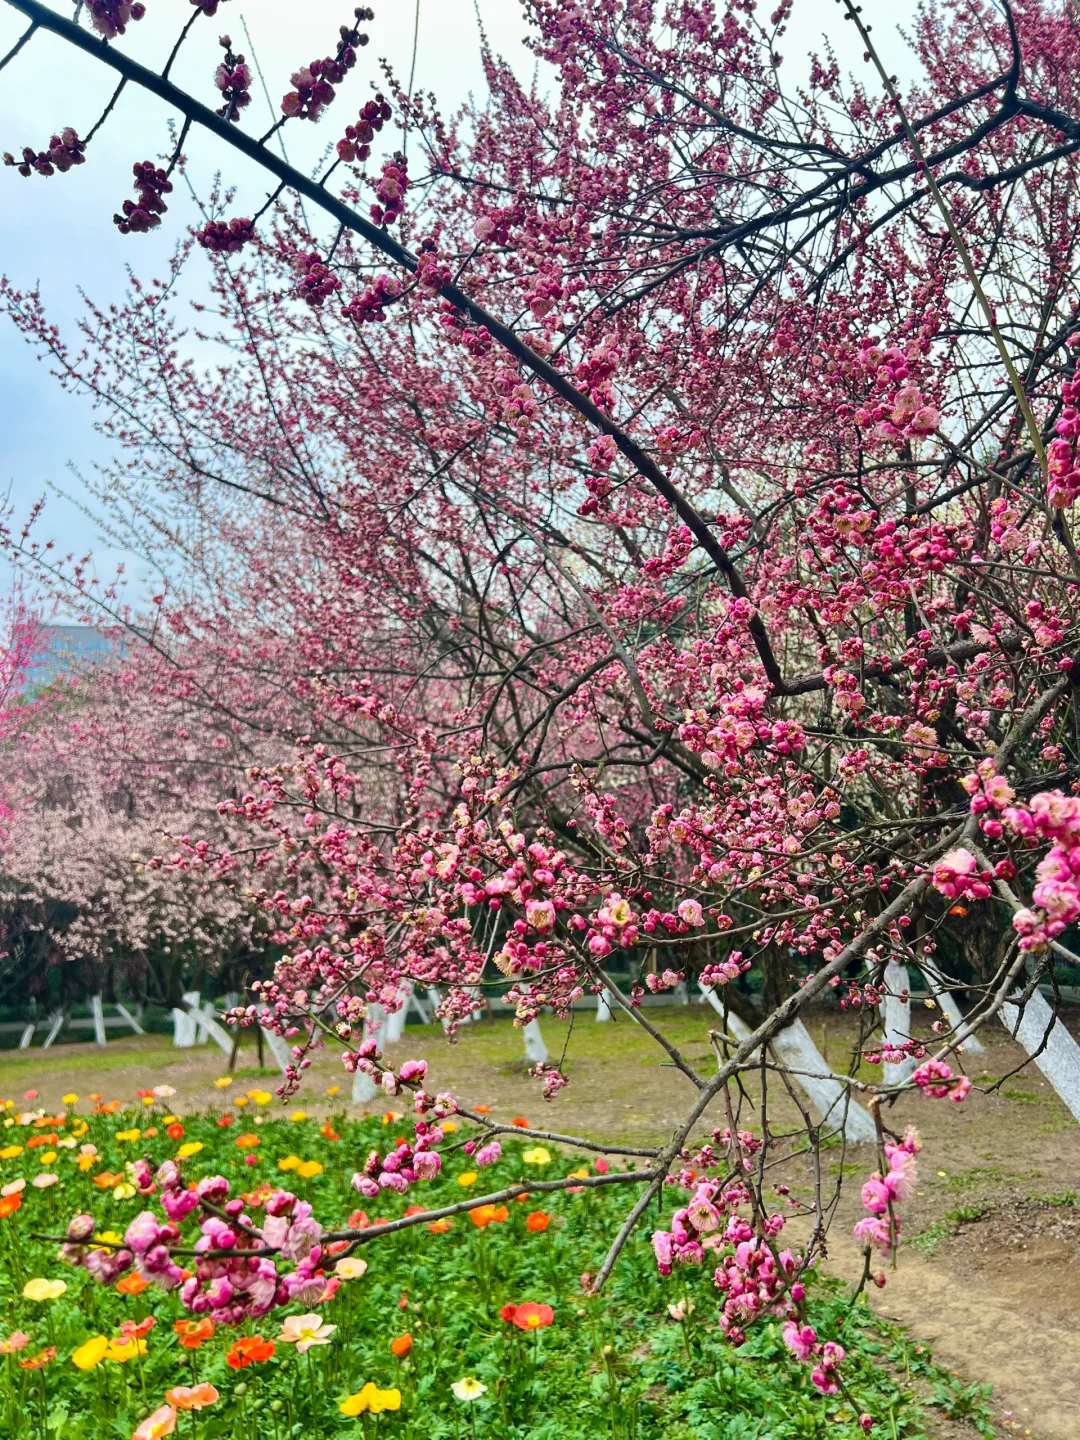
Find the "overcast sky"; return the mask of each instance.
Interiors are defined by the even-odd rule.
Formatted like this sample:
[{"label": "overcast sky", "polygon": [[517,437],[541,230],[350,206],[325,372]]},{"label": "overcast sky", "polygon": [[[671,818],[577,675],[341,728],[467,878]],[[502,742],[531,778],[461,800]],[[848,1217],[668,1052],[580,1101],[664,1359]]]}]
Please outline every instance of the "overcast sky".
[{"label": "overcast sky", "polygon": [[[143,277],[162,273],[175,236],[188,215],[179,195],[158,232],[121,237],[110,218],[130,192],[132,162],[163,153],[168,145],[168,107],[129,88],[83,164],[65,176],[21,178],[15,170],[0,168],[0,268],[19,288],[40,285],[53,318],[72,338],[80,287],[99,304],[122,296],[128,263]],[[99,575],[111,577],[118,559],[125,558],[137,590],[139,564],[103,543],[77,503],[83,490],[70,467],[87,471],[110,453],[96,432],[89,403],[64,394],[5,319],[0,318],[0,494],[8,492],[20,517],[44,494],[48,497],[39,535],[56,541],[61,551],[94,552]],[[275,110],[297,64],[329,51],[353,0],[229,0],[212,21],[199,21],[202,38],[178,61],[171,78],[205,100],[209,70],[217,60],[204,32],[230,32],[235,47],[258,57]],[[48,34],[39,34],[4,73],[0,91],[0,151],[43,146],[50,134],[68,123],[84,134],[111,93],[113,74]],[[479,58],[477,12],[494,48],[528,78],[534,61],[521,44],[526,31],[517,0],[419,0],[415,84],[435,92],[446,111],[485,89]],[[364,99],[384,57],[406,81],[413,58],[416,0],[375,0],[375,20],[366,26],[371,40],[344,94]],[[796,83],[806,57],[827,31],[844,66],[860,74],[865,70],[834,0],[798,0],[783,46],[788,83]],[[146,17],[118,43],[142,62],[158,67],[190,10],[185,0],[149,0]],[[893,69],[904,75],[908,68],[895,28],[913,13],[913,0],[864,0],[865,12]],[[292,162],[306,169],[341,127],[292,125],[285,132]],[[223,155],[219,143],[195,129],[185,147],[194,181],[206,188]],[[266,194],[252,167],[243,171],[230,153],[227,177],[240,188],[234,213],[250,213]],[[6,53],[25,26],[23,17],[0,1],[0,54]],[[257,82],[245,129],[256,130],[271,116]],[[0,591],[11,584],[11,571],[0,567]],[[59,13],[71,13],[61,0],[50,0]],[[70,492],[70,500],[55,495],[52,486]]]}]

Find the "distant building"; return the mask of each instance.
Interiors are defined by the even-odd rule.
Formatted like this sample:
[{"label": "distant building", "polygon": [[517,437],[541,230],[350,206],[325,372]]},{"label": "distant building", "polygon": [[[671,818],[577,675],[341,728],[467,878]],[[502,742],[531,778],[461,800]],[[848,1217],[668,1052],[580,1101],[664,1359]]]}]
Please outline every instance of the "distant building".
[{"label": "distant building", "polygon": [[26,683],[28,688],[37,689],[97,664],[101,664],[117,652],[115,641],[92,627],[75,623],[50,623],[40,626],[40,649],[33,663],[27,668]]}]

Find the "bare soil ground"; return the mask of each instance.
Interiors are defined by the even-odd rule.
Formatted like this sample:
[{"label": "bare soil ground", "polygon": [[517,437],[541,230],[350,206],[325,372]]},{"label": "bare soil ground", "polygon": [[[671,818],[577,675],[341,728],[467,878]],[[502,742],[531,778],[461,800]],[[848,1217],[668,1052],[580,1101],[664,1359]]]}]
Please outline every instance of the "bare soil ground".
[{"label": "bare soil ground", "polygon": [[[1033,1064],[1012,1076],[1025,1057],[1003,1030],[983,1035],[988,1048],[969,1067],[976,1086],[962,1107],[906,1095],[885,1117],[890,1130],[916,1123],[923,1139],[918,1192],[903,1208],[905,1243],[884,1288],[871,1293],[872,1304],[933,1348],[936,1359],[969,1381],[992,1385],[999,1433],[1025,1435],[1034,1440],[1078,1440],[1080,1431],[1080,1129]],[[623,1016],[604,1026],[578,1017],[570,1041],[566,1070],[572,1082],[552,1106],[545,1106],[523,1066],[521,1035],[505,1019],[464,1028],[457,1044],[449,1047],[438,1027],[409,1027],[399,1051],[428,1059],[435,1088],[452,1088],[467,1102],[489,1104],[500,1118],[524,1115],[539,1127],[645,1143],[664,1137],[679,1120],[693,1094],[689,1082],[669,1065],[660,1065],[654,1042]],[[113,1040],[105,1052],[86,1044],[61,1045],[49,1051],[0,1052],[0,1095],[19,1099],[28,1087],[41,1091],[40,1103],[55,1107],[67,1091],[132,1101],[135,1089],[165,1083],[176,1087],[175,1109],[223,1107],[247,1088],[272,1088],[270,1071],[258,1069],[252,1046],[244,1045],[234,1087],[224,1095],[212,1082],[225,1073],[226,1057],[214,1047],[175,1051],[166,1037]],[[835,1145],[825,1151],[829,1182],[843,1181],[828,1263],[842,1279],[856,1279],[863,1263],[850,1226],[861,1212],[858,1190],[876,1160],[866,1148]],[[707,1074],[713,1012],[694,1006],[648,1013]],[[341,1107],[349,1081],[331,1054],[318,1058],[298,1102],[310,1112]],[[832,1016],[809,1023],[814,1039],[838,1061],[848,1037],[845,1020]],[[812,1193],[806,1163],[795,1159],[776,1173],[807,1199]],[[769,1104],[773,1128],[798,1121],[790,1100],[774,1094]],[[553,1051],[563,1043],[563,1028],[544,1020],[545,1039]],[[936,1433],[943,1440],[974,1433],[943,1419]],[[727,1123],[719,1112],[705,1116],[704,1131]],[[993,1094],[984,1091],[1006,1074],[1011,1077]],[[335,1083],[343,1088],[336,1101],[324,1094]],[[753,1113],[745,1109],[742,1122],[754,1128]]]}]

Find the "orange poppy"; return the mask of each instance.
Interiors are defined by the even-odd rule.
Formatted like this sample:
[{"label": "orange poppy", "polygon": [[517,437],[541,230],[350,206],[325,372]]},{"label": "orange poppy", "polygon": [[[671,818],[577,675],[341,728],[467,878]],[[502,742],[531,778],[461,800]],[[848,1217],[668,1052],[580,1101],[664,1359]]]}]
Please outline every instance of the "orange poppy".
[{"label": "orange poppy", "polygon": [[511,1124],[516,1127],[521,1128],[529,1128],[529,1123],[527,1119],[519,1116],[512,1119]]},{"label": "orange poppy", "polygon": [[247,1133],[236,1136],[235,1145],[242,1150],[252,1149],[258,1147],[261,1143],[261,1138],[254,1134]]},{"label": "orange poppy", "polygon": [[26,1148],[31,1149],[39,1147],[54,1145],[58,1142],[59,1136],[55,1133],[51,1133],[47,1135],[36,1135],[28,1138],[26,1142]]},{"label": "orange poppy", "polygon": [[112,1114],[120,1109],[120,1101],[116,1100],[112,1100],[96,1107],[97,1112],[105,1115]]},{"label": "orange poppy", "polygon": [[505,1205],[496,1206],[492,1204],[476,1207],[468,1212],[471,1220],[477,1228],[481,1229],[492,1223],[502,1223],[508,1219],[509,1213]]},{"label": "orange poppy", "polygon": [[93,1183],[102,1190],[112,1188],[123,1182],[124,1178],[124,1173],[112,1173],[105,1171],[93,1177]]},{"label": "orange poppy", "polygon": [[22,1204],[22,1197],[20,1193],[15,1193],[0,1198],[0,1219],[8,1217],[18,1211]]},{"label": "orange poppy", "polygon": [[536,1211],[529,1214],[526,1221],[526,1227],[528,1231],[536,1233],[542,1233],[547,1229],[551,1222],[551,1215],[541,1211]]},{"label": "orange poppy", "polygon": [[417,1214],[421,1214],[425,1212],[425,1206],[411,1205],[404,1210],[404,1217],[407,1218]]},{"label": "orange poppy", "polygon": [[142,1339],[154,1328],[157,1322],[153,1315],[145,1317],[141,1322],[122,1321],[119,1328],[124,1341],[129,1342]]},{"label": "orange poppy", "polygon": [[226,1356],[226,1363],[231,1369],[238,1370],[253,1364],[267,1361],[275,1354],[275,1342],[265,1340],[259,1335],[237,1338]]},{"label": "orange poppy", "polygon": [[138,1296],[145,1290],[149,1288],[150,1283],[133,1270],[117,1281],[116,1288],[119,1293],[132,1296]]},{"label": "orange poppy", "polygon": [[88,1100],[94,1103],[99,1103],[102,1099],[102,1095],[99,1093],[92,1093],[87,1096]]},{"label": "orange poppy", "polygon": [[182,1138],[185,1132],[183,1124],[176,1122],[167,1126],[166,1133],[169,1138],[175,1140]]},{"label": "orange poppy", "polygon": [[197,1410],[213,1404],[219,1399],[219,1392],[213,1385],[204,1382],[193,1387],[182,1386],[174,1387],[166,1392],[167,1401],[180,1410]]},{"label": "orange poppy", "polygon": [[[506,1307],[502,1313],[504,1319],[508,1319],[514,1326],[522,1330],[535,1330],[552,1324],[554,1320],[554,1311],[549,1305],[529,1302],[519,1305]],[[513,1311],[510,1315],[505,1314],[507,1310]]]},{"label": "orange poppy", "polygon": [[475,1112],[481,1114],[491,1114],[491,1107],[483,1104],[478,1104],[473,1107]]},{"label": "orange poppy", "polygon": [[179,1320],[174,1323],[174,1332],[179,1336],[181,1347],[190,1350],[197,1350],[203,1343],[212,1338],[215,1332],[214,1322],[208,1318],[203,1318],[198,1321],[186,1320]]},{"label": "orange poppy", "polygon": [[426,1225],[429,1231],[435,1234],[444,1234],[453,1228],[453,1223],[449,1218],[444,1218]]},{"label": "orange poppy", "polygon": [[397,1337],[391,1341],[390,1348],[394,1356],[399,1359],[403,1359],[408,1356],[413,1346],[413,1340],[411,1334],[407,1333]]},{"label": "orange poppy", "polygon": [[334,1142],[340,1141],[340,1136],[333,1128],[329,1120],[320,1128],[320,1134],[329,1141]]},{"label": "orange poppy", "polygon": [[359,1209],[351,1213],[348,1219],[348,1229],[361,1229],[368,1228],[371,1223],[366,1213],[363,1210]]}]

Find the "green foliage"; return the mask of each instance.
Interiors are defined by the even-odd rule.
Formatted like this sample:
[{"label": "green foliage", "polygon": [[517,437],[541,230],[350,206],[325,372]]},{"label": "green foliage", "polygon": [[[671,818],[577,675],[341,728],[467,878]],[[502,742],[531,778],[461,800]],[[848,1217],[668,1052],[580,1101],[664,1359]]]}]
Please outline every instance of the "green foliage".
[{"label": "green foliage", "polygon": [[[117,1186],[100,1188],[94,1177],[124,1175],[125,1165],[143,1154],[157,1163],[193,1141],[204,1148],[183,1163],[189,1179],[220,1172],[249,1197],[249,1212],[257,1221],[259,1186],[283,1184],[310,1201],[327,1227],[346,1226],[358,1200],[347,1181],[369,1150],[408,1130],[408,1117],[332,1120],[330,1134],[306,1117],[294,1123],[234,1109],[236,1123],[224,1125],[220,1114],[184,1118],[184,1137],[168,1137],[165,1116],[144,1110],[68,1120],[55,1129],[76,1146],[26,1147],[35,1128],[13,1123],[0,1133],[0,1147],[25,1148],[0,1162],[2,1182],[49,1173],[61,1177],[50,1189],[25,1188],[21,1210],[0,1220],[0,1336],[22,1329],[32,1337],[26,1349],[5,1357],[6,1383],[0,1394],[0,1433],[18,1440],[43,1434],[129,1440],[138,1422],[160,1405],[169,1386],[209,1381],[221,1392],[216,1405],[180,1416],[177,1434],[197,1440],[348,1436],[366,1440],[735,1440],[858,1440],[860,1410],[877,1418],[875,1433],[907,1440],[925,1435],[909,1375],[939,1373],[895,1330],[828,1280],[813,1284],[805,1315],[821,1337],[844,1345],[846,1395],[823,1397],[784,1345],[777,1320],[754,1326],[744,1347],[731,1349],[717,1326],[717,1298],[709,1266],[660,1278],[646,1230],[634,1234],[601,1297],[586,1295],[581,1276],[597,1272],[631,1192],[617,1186],[509,1203],[505,1220],[479,1228],[463,1213],[444,1234],[419,1226],[360,1247],[369,1269],[316,1309],[335,1330],[331,1343],[300,1355],[279,1340],[274,1358],[237,1373],[224,1358],[239,1332],[221,1330],[195,1352],[182,1349],[173,1322],[186,1317],[177,1297],[151,1287],[136,1297],[94,1284],[84,1271],[59,1264],[56,1243],[31,1236],[61,1233],[70,1215],[88,1209],[102,1232],[121,1232],[148,1201]],[[470,1159],[449,1146],[443,1175],[405,1198],[388,1195],[370,1208],[372,1219],[398,1217],[408,1201],[434,1208],[517,1182],[562,1175],[583,1162],[555,1151],[542,1169],[523,1162],[525,1146],[509,1141],[500,1162],[468,1188],[458,1185]],[[116,1336],[122,1321],[155,1317],[144,1357],[81,1371],[71,1362],[74,1350],[95,1335]],[[340,1402],[368,1382],[401,1391],[400,1409],[353,1419],[340,1414]],[[501,1308],[529,1300],[551,1304],[555,1323],[533,1333],[520,1332],[500,1317]],[[66,1281],[67,1294],[44,1304],[23,1298],[22,1287],[31,1275]],[[450,1386],[467,1373],[488,1387],[471,1405],[455,1399]],[[22,1370],[18,1363],[55,1344],[58,1354],[40,1370]],[[285,1311],[275,1311],[252,1328],[277,1341]],[[686,1297],[695,1307],[685,1323],[669,1318],[667,1304]],[[408,1331],[415,1342],[407,1359],[396,1359],[389,1342]],[[552,1217],[546,1230],[530,1230],[525,1221],[536,1210]],[[949,1404],[976,1406],[980,1395],[948,1391]],[[97,1145],[92,1165],[78,1168],[79,1144]],[[304,1179],[291,1162],[297,1157],[324,1167]],[[259,1143],[236,1146],[242,1130]]]}]

